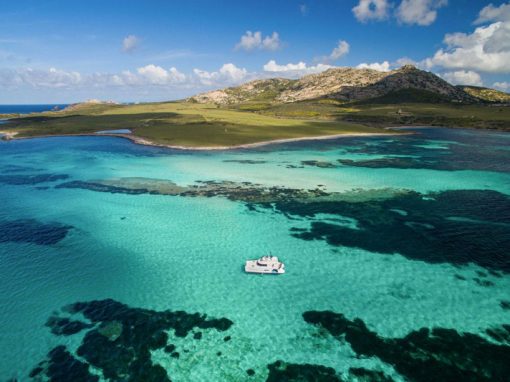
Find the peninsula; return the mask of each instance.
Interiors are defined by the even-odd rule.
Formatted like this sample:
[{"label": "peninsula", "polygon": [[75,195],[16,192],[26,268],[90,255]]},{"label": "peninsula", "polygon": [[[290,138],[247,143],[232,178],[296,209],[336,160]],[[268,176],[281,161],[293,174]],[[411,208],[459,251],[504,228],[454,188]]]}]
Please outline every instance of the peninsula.
[{"label": "peninsula", "polygon": [[5,140],[31,137],[104,134],[126,137],[137,143],[178,148],[205,149],[225,149],[304,139],[323,139],[357,135],[400,134],[395,130],[388,130],[394,126],[436,126],[482,128],[510,130],[510,95],[493,89],[457,86],[452,85],[434,74],[406,65],[397,70],[382,72],[370,69],[336,68],[294,80],[279,78],[253,81],[240,86],[200,94],[181,101],[155,103],[121,104],[94,101],[73,105],[63,110],[18,116],[4,115],[9,121],[1,127]]}]

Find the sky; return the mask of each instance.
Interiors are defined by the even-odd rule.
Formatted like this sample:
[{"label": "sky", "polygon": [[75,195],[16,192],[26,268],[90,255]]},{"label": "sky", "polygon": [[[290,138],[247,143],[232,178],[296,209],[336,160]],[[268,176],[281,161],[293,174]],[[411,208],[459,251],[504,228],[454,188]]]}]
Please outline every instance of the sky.
[{"label": "sky", "polygon": [[123,102],[160,101],[183,98],[203,91],[235,85],[254,79],[276,77],[296,78],[333,67],[365,67],[387,72],[408,63],[435,73],[452,83],[493,87],[510,92],[510,1],[456,0],[339,0],[215,1],[189,0],[185,2],[148,0],[140,1],[120,0],[54,1],[0,0],[0,104],[61,103],[81,102],[90,98]]}]

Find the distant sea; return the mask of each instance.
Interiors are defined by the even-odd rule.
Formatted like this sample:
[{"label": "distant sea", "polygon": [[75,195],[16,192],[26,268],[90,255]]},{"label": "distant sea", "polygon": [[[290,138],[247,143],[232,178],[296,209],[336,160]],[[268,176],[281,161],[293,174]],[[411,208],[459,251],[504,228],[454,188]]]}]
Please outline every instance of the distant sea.
[{"label": "distant sea", "polygon": [[57,107],[60,109],[64,108],[68,106],[68,104],[24,104],[22,105],[0,105],[0,114],[18,113],[22,114],[26,114],[34,112],[39,112],[48,111],[52,110]]}]

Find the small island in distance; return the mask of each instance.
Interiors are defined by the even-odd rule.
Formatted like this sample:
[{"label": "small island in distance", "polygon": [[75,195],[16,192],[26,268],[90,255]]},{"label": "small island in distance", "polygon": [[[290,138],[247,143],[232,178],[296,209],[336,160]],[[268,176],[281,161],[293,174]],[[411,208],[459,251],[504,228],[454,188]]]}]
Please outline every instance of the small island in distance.
[{"label": "small island in distance", "polygon": [[420,70],[411,65],[405,65],[395,71],[383,72],[371,69],[333,68],[318,74],[310,74],[296,80],[277,78],[251,81],[243,85],[204,93],[179,101],[131,104],[120,104],[95,100],[72,105],[62,110],[24,115],[0,115],[10,120],[3,128],[4,139],[50,136],[102,134],[126,137],[137,143],[178,148],[203,149],[218,149],[247,147],[275,142],[309,139],[402,133],[390,127],[399,126],[424,126],[461,127],[510,130],[510,94],[487,88],[468,86],[454,86],[432,73]]}]

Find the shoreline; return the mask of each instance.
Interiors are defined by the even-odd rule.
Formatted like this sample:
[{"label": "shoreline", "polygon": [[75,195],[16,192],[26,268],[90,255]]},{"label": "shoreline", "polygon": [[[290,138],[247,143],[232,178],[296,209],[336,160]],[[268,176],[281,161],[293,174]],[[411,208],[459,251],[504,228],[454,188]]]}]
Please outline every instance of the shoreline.
[{"label": "shoreline", "polygon": [[121,136],[128,139],[137,144],[151,146],[182,150],[199,151],[231,150],[254,148],[276,144],[297,142],[306,141],[331,140],[341,138],[361,137],[382,136],[405,135],[401,133],[345,133],[343,134],[339,134],[320,136],[316,136],[292,138],[286,138],[263,141],[229,146],[194,146],[172,145],[162,144],[153,142],[144,138],[126,135],[113,135],[116,136]]},{"label": "shoreline", "polygon": [[40,138],[89,136],[102,137],[114,137],[127,139],[136,144],[147,146],[167,148],[169,149],[195,151],[213,151],[230,150],[254,148],[276,144],[297,142],[306,141],[331,140],[341,138],[384,136],[405,135],[414,133],[349,133],[329,135],[292,138],[285,138],[244,144],[229,146],[194,146],[172,145],[153,142],[145,138],[135,136],[127,134],[99,134],[93,133],[73,134],[51,135],[44,135],[24,137],[15,137],[19,132],[4,132],[0,131],[1,139],[6,141],[15,140],[35,139]]}]

